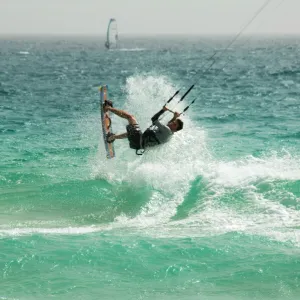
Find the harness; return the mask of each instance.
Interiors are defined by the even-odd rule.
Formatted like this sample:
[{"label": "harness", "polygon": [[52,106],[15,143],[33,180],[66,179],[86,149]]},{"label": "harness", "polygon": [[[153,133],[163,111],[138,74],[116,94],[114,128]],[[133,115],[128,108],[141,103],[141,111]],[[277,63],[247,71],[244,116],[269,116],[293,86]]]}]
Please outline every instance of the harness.
[{"label": "harness", "polygon": [[143,141],[143,147],[144,149],[146,139],[148,138],[148,140],[151,144],[152,143],[160,144],[160,142],[156,136],[155,132],[149,128],[143,133],[142,137]]},{"label": "harness", "polygon": [[149,128],[141,135],[141,139],[140,148],[138,149],[136,149],[136,154],[139,155],[143,155],[145,151],[145,145],[147,148],[146,140],[148,144],[156,144],[156,145],[160,144],[160,142],[153,131]]},{"label": "harness", "polygon": [[144,154],[145,150],[146,147],[150,145],[156,145],[160,144],[160,142],[156,136],[154,132],[154,131],[149,128],[142,134],[139,128],[135,127],[135,125],[127,125],[127,129],[128,135],[129,145],[131,149],[135,149],[136,151],[136,155],[140,155]]}]

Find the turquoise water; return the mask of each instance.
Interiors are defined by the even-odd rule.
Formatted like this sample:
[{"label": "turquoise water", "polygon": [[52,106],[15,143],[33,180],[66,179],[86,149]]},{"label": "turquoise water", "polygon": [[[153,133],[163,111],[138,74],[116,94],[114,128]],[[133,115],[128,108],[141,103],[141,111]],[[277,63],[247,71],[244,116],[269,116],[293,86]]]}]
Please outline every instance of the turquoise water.
[{"label": "turquoise water", "polygon": [[[1,157],[0,176],[0,299],[237,299],[300,299],[300,293],[300,86],[300,38],[263,38],[241,39],[224,52],[229,38],[205,37],[140,38],[123,40],[120,50],[106,51],[102,40],[95,38],[28,38],[0,39],[0,153]],[[170,143],[151,150],[141,157],[135,155],[124,139],[115,142],[116,158],[110,161],[105,158],[100,122],[98,85],[108,84],[110,97],[116,107],[128,110],[136,116],[144,130],[150,123],[151,117],[179,87],[182,93],[194,82],[196,87],[181,104],[176,106],[177,99],[170,103],[170,108],[180,111],[195,98],[195,102],[183,117],[184,130],[174,135]],[[126,121],[113,116],[113,131],[124,133]],[[206,72],[209,57],[217,50],[217,59],[212,69]]]}]

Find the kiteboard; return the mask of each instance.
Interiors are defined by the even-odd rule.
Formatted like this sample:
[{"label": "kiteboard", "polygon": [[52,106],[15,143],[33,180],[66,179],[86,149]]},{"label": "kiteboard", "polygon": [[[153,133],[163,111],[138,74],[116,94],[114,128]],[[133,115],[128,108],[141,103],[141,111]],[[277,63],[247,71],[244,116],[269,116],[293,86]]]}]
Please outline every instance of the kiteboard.
[{"label": "kiteboard", "polygon": [[107,142],[107,136],[111,134],[112,134],[111,119],[109,113],[109,111],[105,112],[104,113],[103,105],[106,99],[107,101],[108,99],[108,87],[109,86],[105,85],[99,87],[100,97],[100,109],[102,126],[102,130],[104,143],[106,151],[106,157],[109,159],[115,157],[114,145],[111,143]]}]

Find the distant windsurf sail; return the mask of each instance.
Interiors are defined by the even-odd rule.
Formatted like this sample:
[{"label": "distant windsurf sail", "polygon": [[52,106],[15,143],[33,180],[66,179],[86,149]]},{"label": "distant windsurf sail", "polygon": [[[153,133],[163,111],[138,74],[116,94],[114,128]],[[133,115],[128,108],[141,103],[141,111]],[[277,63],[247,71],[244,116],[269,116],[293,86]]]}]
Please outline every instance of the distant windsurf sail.
[{"label": "distant windsurf sail", "polygon": [[112,18],[111,18],[108,25],[106,39],[105,46],[107,49],[111,49],[118,48],[118,40],[119,40],[118,36],[118,32],[116,19]]}]

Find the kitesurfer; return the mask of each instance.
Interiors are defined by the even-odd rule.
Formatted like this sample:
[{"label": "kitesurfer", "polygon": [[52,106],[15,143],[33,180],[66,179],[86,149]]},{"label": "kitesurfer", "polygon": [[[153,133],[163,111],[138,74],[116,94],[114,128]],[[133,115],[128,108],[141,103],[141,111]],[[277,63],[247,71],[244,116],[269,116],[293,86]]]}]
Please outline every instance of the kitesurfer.
[{"label": "kitesurfer", "polygon": [[[136,151],[144,149],[168,142],[174,133],[181,130],[183,127],[183,123],[181,119],[179,119],[180,114],[178,112],[174,112],[173,118],[165,125],[161,123],[158,119],[164,112],[168,110],[166,106],[165,106],[157,113],[151,118],[152,124],[143,134],[134,115],[132,115],[127,112],[126,111],[114,108],[111,101],[107,100],[104,104],[104,112],[109,111],[113,113],[122,118],[127,119],[129,124],[125,127],[127,132],[120,134],[110,134],[107,138],[107,142],[114,142],[114,140],[128,138],[129,142],[130,148],[135,149]],[[135,153],[139,154],[138,152]]]}]

